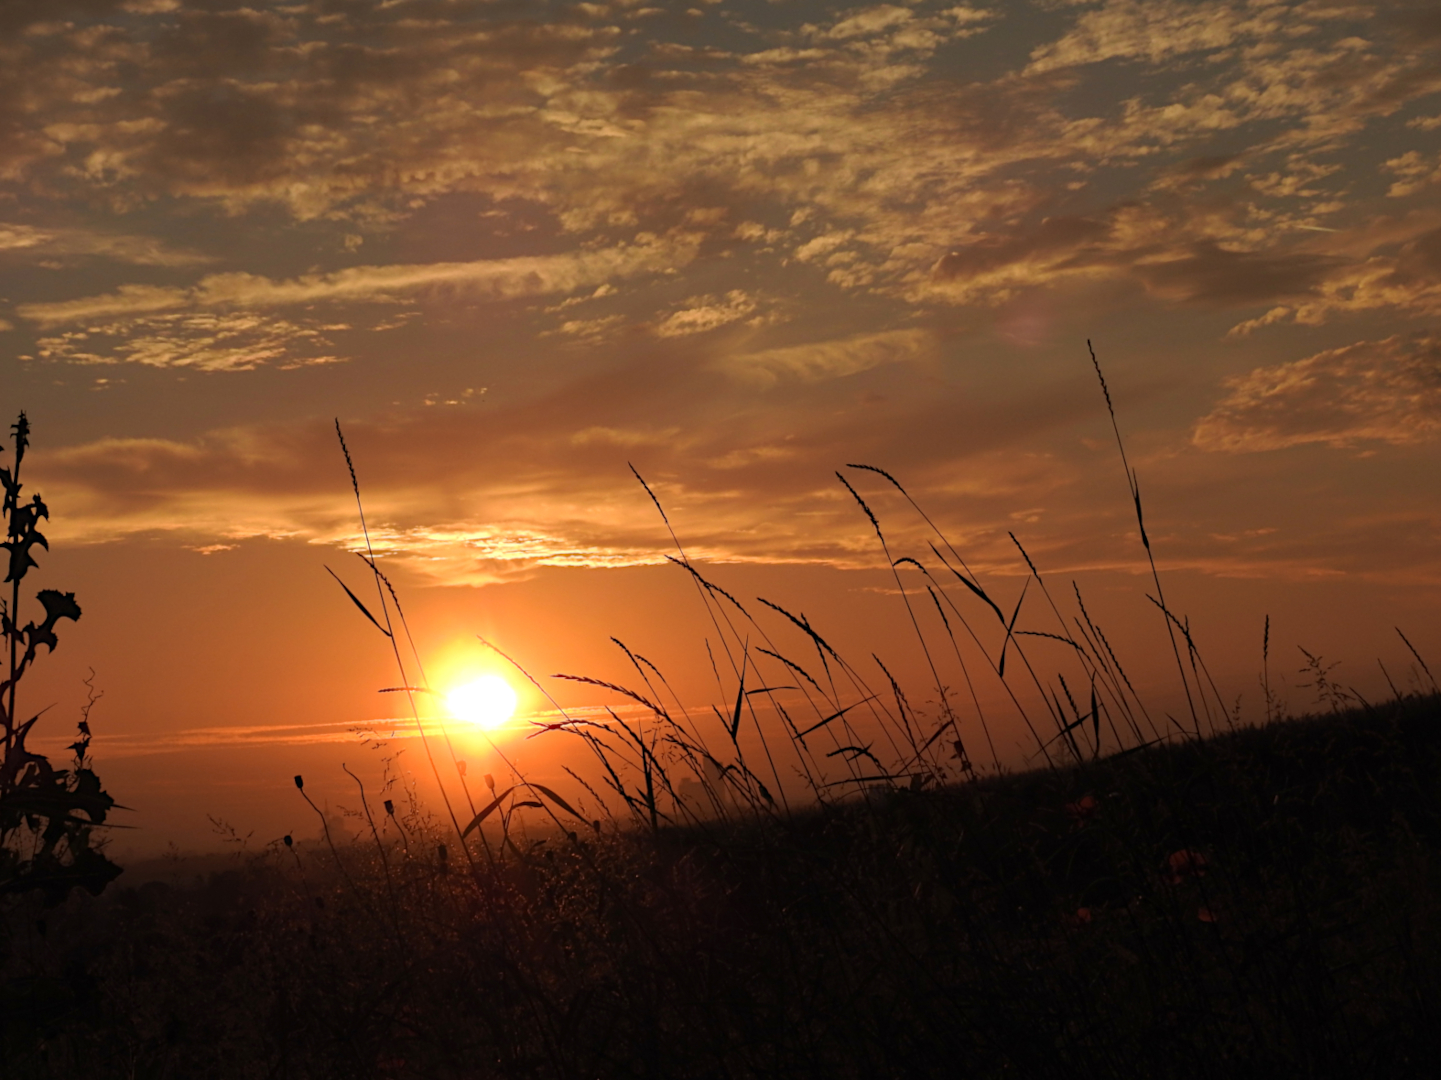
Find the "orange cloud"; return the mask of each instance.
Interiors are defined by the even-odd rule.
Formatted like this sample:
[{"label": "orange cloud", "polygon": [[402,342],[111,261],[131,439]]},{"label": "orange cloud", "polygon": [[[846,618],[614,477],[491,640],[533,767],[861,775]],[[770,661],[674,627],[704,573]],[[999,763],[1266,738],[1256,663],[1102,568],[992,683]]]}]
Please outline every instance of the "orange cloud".
[{"label": "orange cloud", "polygon": [[177,250],[154,238],[120,234],[110,234],[75,228],[40,228],[28,225],[0,223],[0,253],[23,253],[26,258],[47,258],[97,257],[138,265],[181,267],[200,265],[217,261],[212,257],[191,251]]},{"label": "orange cloud", "polygon": [[16,313],[45,327],[80,321],[187,309],[226,308],[249,309],[319,303],[395,303],[421,292],[452,290],[483,299],[497,300],[567,292],[616,279],[667,270],[686,264],[694,255],[694,245],[684,236],[672,241],[644,238],[641,243],[594,251],[471,262],[357,267],[326,274],[313,274],[281,281],[250,274],[232,273],[207,276],[191,288],[124,286],[110,294],[58,302],[21,304]]},{"label": "orange cloud", "polygon": [[1239,452],[1265,451],[1312,443],[1344,448],[1367,440],[1402,445],[1427,441],[1441,434],[1441,338],[1429,335],[1397,337],[1324,351],[1301,360],[1264,368],[1227,380],[1228,395],[1194,427],[1193,442],[1203,450]]},{"label": "orange cloud", "polygon": [[246,371],[266,364],[288,368],[341,361],[326,333],[351,329],[347,324],[304,324],[253,312],[206,312],[138,317],[37,339],[36,354],[42,359],[84,364],[133,363],[155,368],[191,368],[202,371]]},{"label": "orange cloud", "polygon": [[715,362],[716,366],[742,381],[768,387],[782,380],[816,381],[853,375],[886,364],[922,360],[933,353],[934,339],[928,332],[917,330],[895,330],[731,355]]}]

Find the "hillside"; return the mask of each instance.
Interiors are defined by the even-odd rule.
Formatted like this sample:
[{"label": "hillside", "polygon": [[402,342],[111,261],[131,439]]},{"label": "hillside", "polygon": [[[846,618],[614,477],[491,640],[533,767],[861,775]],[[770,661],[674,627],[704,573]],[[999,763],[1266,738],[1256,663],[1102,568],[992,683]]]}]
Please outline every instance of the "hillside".
[{"label": "hillside", "polygon": [[120,882],[98,899],[76,894],[60,910],[12,909],[3,987],[6,1076],[739,1077],[1420,1075],[1440,1047],[1441,698],[1431,696],[1252,728],[1063,769],[996,777],[942,790],[882,790],[822,811],[661,830],[615,829],[508,844],[468,871],[450,841],[412,812],[394,842],[336,848],[302,843],[243,858],[190,884]]}]

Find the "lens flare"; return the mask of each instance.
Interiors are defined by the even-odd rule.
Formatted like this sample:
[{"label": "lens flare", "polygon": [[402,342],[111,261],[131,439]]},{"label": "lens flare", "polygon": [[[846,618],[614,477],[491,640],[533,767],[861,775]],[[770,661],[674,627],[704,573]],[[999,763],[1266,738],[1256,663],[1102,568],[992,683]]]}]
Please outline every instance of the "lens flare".
[{"label": "lens flare", "polygon": [[493,730],[504,726],[514,713],[518,700],[515,691],[504,679],[497,675],[485,675],[450,691],[447,695],[446,702],[452,717],[472,723],[485,730]]}]

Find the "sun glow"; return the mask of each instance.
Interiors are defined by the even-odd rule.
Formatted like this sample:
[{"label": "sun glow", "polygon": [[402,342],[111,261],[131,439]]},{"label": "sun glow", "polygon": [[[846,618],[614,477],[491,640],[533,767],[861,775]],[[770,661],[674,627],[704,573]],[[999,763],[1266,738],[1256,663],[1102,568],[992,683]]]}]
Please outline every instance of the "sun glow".
[{"label": "sun glow", "polygon": [[482,676],[447,693],[446,702],[452,716],[471,723],[485,730],[494,730],[504,726],[514,713],[518,700],[516,692],[502,677],[493,674]]}]

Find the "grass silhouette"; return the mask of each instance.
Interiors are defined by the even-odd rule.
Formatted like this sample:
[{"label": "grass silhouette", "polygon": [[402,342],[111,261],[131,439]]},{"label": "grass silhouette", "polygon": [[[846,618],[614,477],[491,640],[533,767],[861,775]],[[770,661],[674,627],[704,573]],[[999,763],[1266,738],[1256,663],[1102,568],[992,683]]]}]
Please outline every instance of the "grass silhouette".
[{"label": "grass silhouette", "polygon": [[[282,1077],[1048,1077],[1428,1074],[1440,1041],[1441,912],[1436,889],[1441,837],[1441,695],[1415,648],[1414,688],[1372,705],[1334,681],[1321,657],[1306,660],[1323,713],[1288,719],[1269,690],[1270,625],[1263,641],[1264,726],[1241,726],[1210,678],[1185,618],[1168,607],[1153,563],[1155,601],[1189,705],[1181,721],[1149,712],[1080,594],[1057,598],[1034,564],[1020,599],[1004,608],[935,526],[927,560],[892,556],[883,525],[852,478],[839,474],[873,531],[907,609],[934,702],[918,705],[877,657],[880,679],[846,659],[809,620],[773,600],[742,601],[701,572],[675,535],[675,557],[709,616],[718,699],[708,716],[686,707],[651,661],[621,643],[634,683],[564,675],[617,702],[604,721],[562,711],[534,737],[569,740],[593,762],[575,797],[531,781],[485,778],[478,800],[443,729],[424,744],[443,807],[434,815],[403,783],[360,793],[361,840],[334,836],[320,810],[321,841],[283,839],[192,888],[160,883],[70,899],[42,926],[11,918],[0,1058],[14,1075]],[[396,594],[367,550],[376,600],[345,592],[393,646],[401,693],[430,692]],[[1035,769],[1010,775],[1001,768],[978,688],[993,679],[1035,739]],[[1063,645],[1069,668],[1049,678],[1030,646],[1041,638]],[[1115,428],[1142,541],[1149,555],[1139,484]],[[1027,596],[1046,605],[1052,630],[1019,622]],[[850,465],[851,477],[875,477],[911,495],[880,466]],[[940,672],[950,657],[968,689],[955,695]],[[791,768],[805,780],[805,799],[781,781]]]}]

